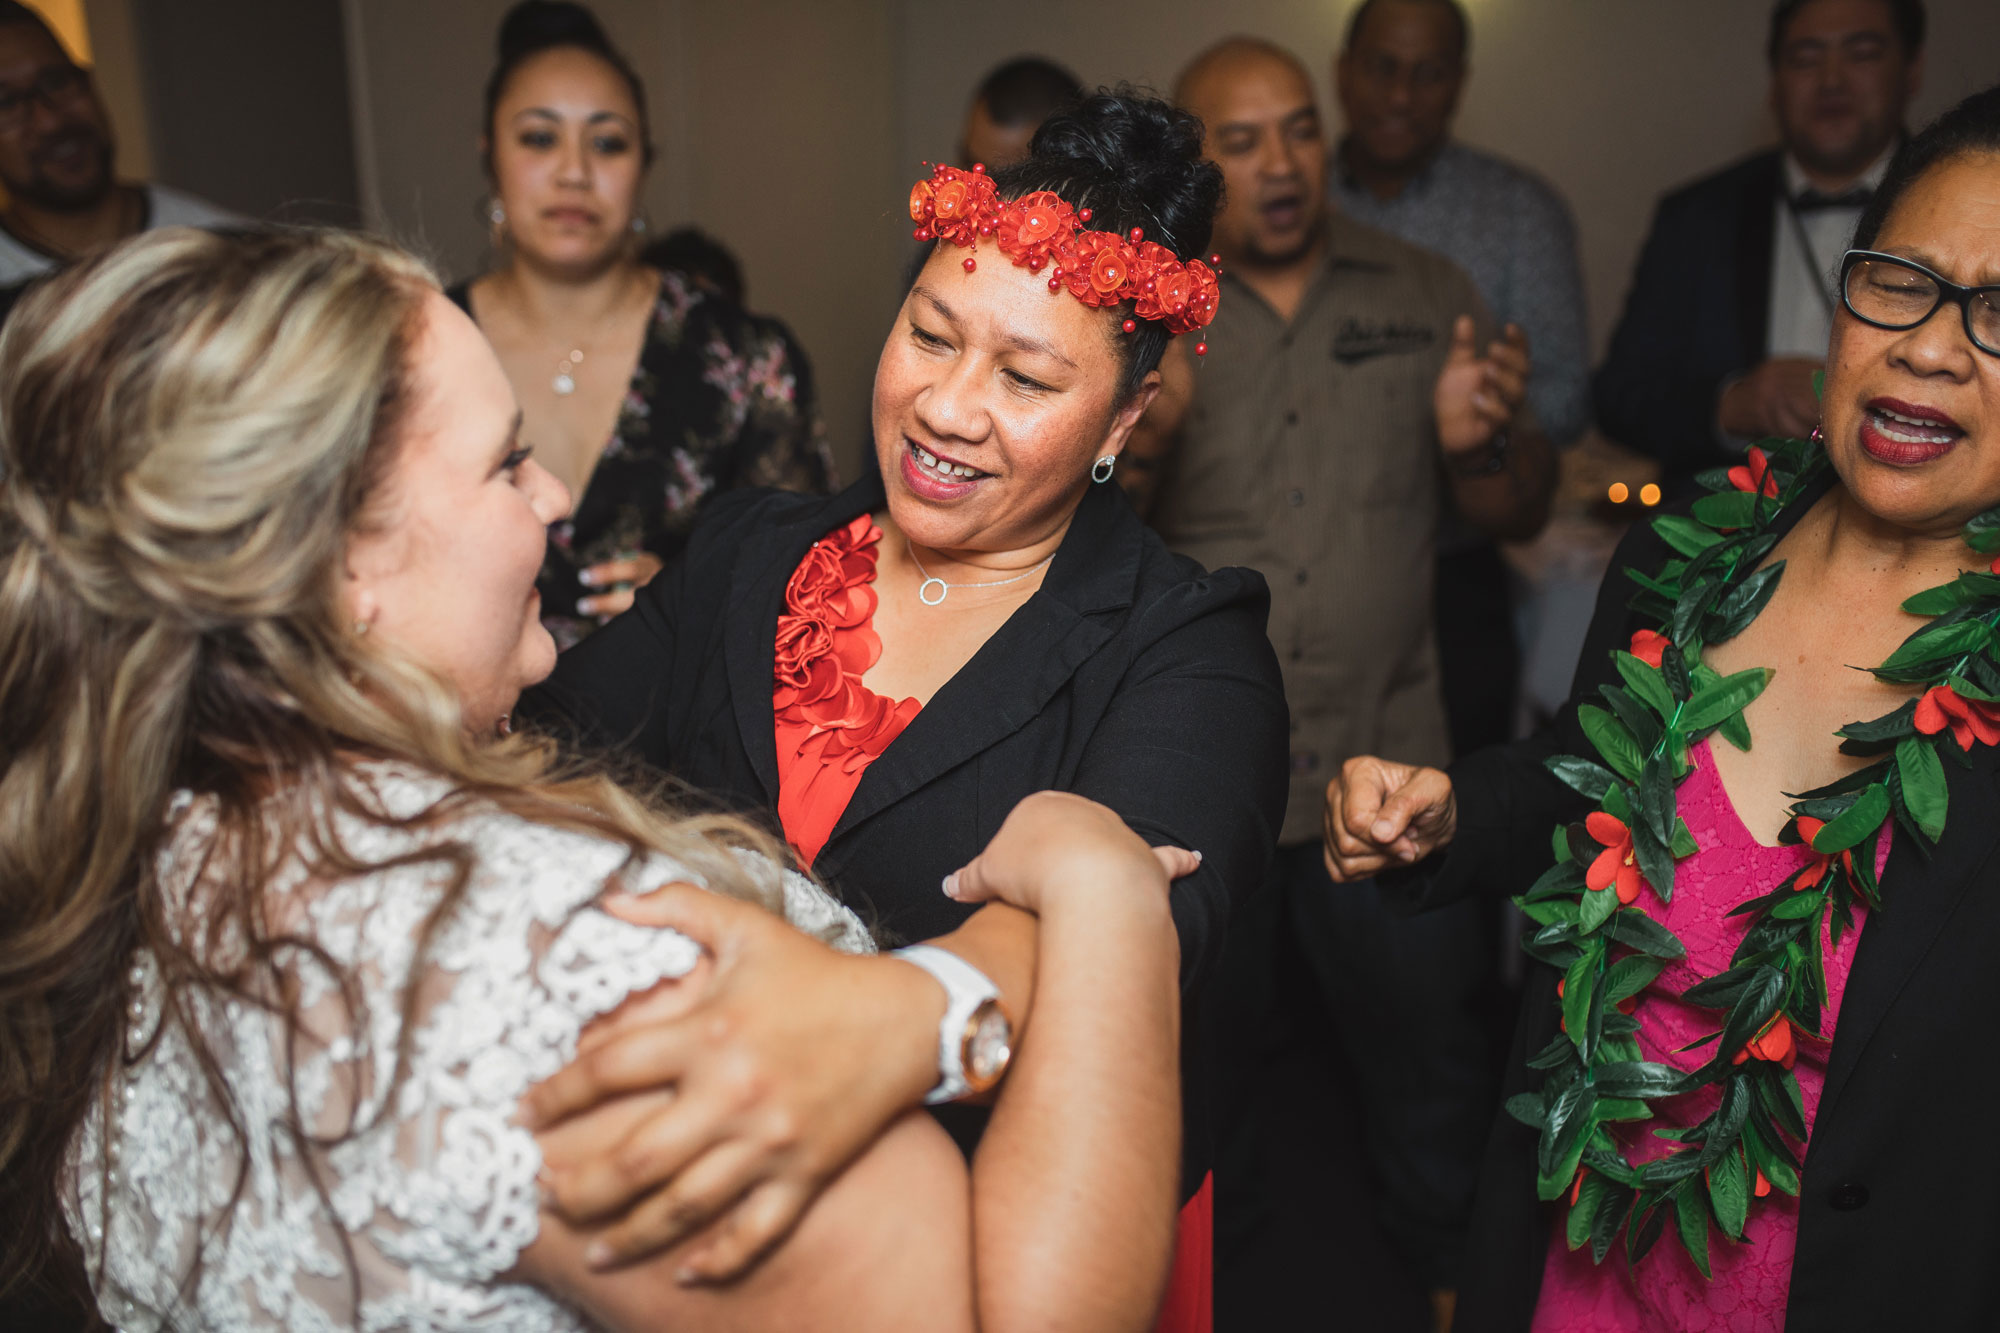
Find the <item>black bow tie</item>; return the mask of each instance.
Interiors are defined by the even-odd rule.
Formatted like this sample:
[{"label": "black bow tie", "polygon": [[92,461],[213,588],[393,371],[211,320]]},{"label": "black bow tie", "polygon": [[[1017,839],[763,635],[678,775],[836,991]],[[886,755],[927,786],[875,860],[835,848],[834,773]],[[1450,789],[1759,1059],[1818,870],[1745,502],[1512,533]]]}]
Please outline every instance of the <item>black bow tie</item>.
[{"label": "black bow tie", "polygon": [[1828,209],[1861,209],[1871,201],[1873,191],[1867,187],[1857,186],[1837,194],[1831,194],[1809,187],[1799,192],[1790,202],[1795,212],[1802,214]]}]

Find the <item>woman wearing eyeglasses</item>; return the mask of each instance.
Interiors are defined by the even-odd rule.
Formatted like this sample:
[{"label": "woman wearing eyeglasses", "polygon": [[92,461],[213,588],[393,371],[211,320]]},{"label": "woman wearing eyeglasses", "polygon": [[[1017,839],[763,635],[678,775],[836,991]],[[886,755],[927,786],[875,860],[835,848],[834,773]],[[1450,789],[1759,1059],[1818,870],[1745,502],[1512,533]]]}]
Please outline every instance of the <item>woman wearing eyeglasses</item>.
[{"label": "woman wearing eyeglasses", "polygon": [[156,226],[213,226],[238,219],[199,199],[158,185],[121,183],[113,175],[114,147],[106,113],[89,72],[74,63],[37,12],[11,0],[0,0],[0,184],[5,186],[5,207],[0,209],[0,288],[24,283],[116,241]]},{"label": "woman wearing eyeglasses", "polygon": [[1542,737],[1465,758],[1447,773],[1359,757],[1328,790],[1327,860],[1340,880],[1386,871],[1426,907],[1484,888],[1521,897],[1531,966],[1506,1102],[1490,1143],[1459,1319],[1461,1330],[1988,1328],[2000,1310],[2000,1172],[1982,1131],[2000,1080],[1979,1039],[2000,1012],[2000,838],[2000,503],[2000,87],[1966,100],[1902,149],[1846,255],[1814,442],[1767,442],[1697,502],[1628,536],[1602,592],[1569,708]]}]

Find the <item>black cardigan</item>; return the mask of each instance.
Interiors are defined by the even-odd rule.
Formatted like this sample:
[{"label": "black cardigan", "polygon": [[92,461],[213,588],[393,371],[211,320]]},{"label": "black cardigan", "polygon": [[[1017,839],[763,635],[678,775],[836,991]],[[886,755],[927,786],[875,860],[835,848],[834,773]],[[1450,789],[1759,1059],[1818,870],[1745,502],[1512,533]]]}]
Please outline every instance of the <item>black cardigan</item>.
[{"label": "black cardigan", "polygon": [[[813,869],[888,940],[924,940],[952,930],[974,910],[942,896],[940,879],[976,855],[1019,799],[1044,788],[1078,792],[1114,809],[1149,842],[1201,850],[1203,868],[1174,885],[1171,900],[1182,952],[1188,1188],[1198,1184],[1210,1149],[1196,995],[1219,953],[1231,900],[1254,889],[1266,871],[1285,803],[1288,723],[1277,662],[1265,634],[1269,595],[1259,574],[1234,567],[1209,573],[1166,549],[1113,486],[1090,487],[1040,586],[869,767]],[[769,490],[720,494],[697,524],[684,558],[641,591],[635,608],[561,656],[553,677],[523,701],[523,715],[596,748],[620,748],[774,827],[777,785],[772,695],[775,627],[787,582],[814,540],[885,503],[880,480],[864,480],[832,499]],[[977,1132],[953,1123],[964,1143]]]},{"label": "black cardigan", "polygon": [[[1982,1147],[1986,1116],[2000,1101],[2000,1068],[1978,1041],[2000,1015],[2000,863],[1994,855],[2000,818],[2000,751],[1980,746],[1969,770],[1946,763],[1950,802],[1945,839],[1927,856],[1909,836],[1896,837],[1882,879],[1884,905],[1865,924],[1848,981],[1802,1175],[1800,1218],[1787,1330],[1971,1329],[2000,1326],[2000,1160]],[[1550,863],[1550,829],[1593,808],[1541,768],[1551,754],[1592,755],[1575,710],[1616,677],[1611,656],[1642,623],[1626,605],[1635,591],[1623,569],[1656,570],[1671,553],[1643,523],[1621,543],[1600,593],[1568,704],[1549,730],[1527,741],[1479,752],[1452,766],[1460,823],[1452,846],[1414,870],[1384,877],[1408,901],[1428,908],[1479,891],[1510,895],[1524,890]],[[1482,1171],[1457,1327],[1464,1333],[1528,1330],[1539,1292],[1553,1212],[1536,1201],[1536,1132],[1498,1112]],[[1541,1078],[1525,1065],[1558,1031],[1557,972],[1531,961],[1504,1096],[1533,1089]],[[1786,532],[1818,496],[1804,496],[1779,522]],[[1605,1262],[1624,1262],[1620,1247]]]}]

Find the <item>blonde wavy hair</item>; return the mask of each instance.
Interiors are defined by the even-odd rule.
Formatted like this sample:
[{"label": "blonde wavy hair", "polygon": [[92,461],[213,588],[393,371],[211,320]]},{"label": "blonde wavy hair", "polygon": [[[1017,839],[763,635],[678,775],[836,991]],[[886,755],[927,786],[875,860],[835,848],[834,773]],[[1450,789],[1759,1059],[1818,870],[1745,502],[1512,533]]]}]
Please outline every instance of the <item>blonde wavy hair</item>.
[{"label": "blonde wavy hair", "polygon": [[[21,1225],[0,1261],[0,1294],[53,1272],[78,1273],[57,1193],[66,1147],[117,1062],[144,1058],[121,1039],[125,973],[139,949],[153,955],[166,986],[166,1012],[195,1045],[219,1104],[233,1105],[188,1009],[196,990],[221,991],[284,1014],[279,958],[314,942],[280,934],[260,904],[270,878],[305,847],[312,874],[333,879],[377,869],[339,844],[331,812],[390,822],[351,778],[357,760],[397,759],[448,779],[451,795],[404,826],[439,822],[476,803],[673,857],[716,889],[775,906],[780,886],[751,873],[731,848],[776,849],[742,821],[680,813],[659,793],[635,793],[602,772],[569,765],[541,738],[476,736],[463,725],[458,698],[438,676],[349,630],[337,595],[348,539],[371,524],[414,390],[413,350],[432,274],[401,250],[357,235],[318,231],[210,232],[170,229],[147,233],[59,275],[22,300],[0,337],[0,1215]],[[215,801],[220,831],[204,882],[223,887],[205,939],[179,938],[154,875],[171,796],[183,789]],[[452,912],[473,869],[473,850],[443,835],[415,859],[441,862],[452,881],[422,941]],[[248,948],[215,949],[224,931]]]}]

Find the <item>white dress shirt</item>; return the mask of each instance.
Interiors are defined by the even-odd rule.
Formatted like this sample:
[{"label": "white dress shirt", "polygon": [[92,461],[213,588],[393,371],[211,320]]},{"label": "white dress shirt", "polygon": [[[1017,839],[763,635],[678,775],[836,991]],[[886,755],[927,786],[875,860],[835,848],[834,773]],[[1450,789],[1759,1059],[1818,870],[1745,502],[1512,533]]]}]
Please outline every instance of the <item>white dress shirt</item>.
[{"label": "white dress shirt", "polygon": [[[1830,336],[1833,312],[1839,299],[1836,286],[1841,258],[1849,247],[1864,206],[1823,207],[1804,212],[1795,211],[1791,201],[1812,184],[1792,154],[1785,154],[1782,166],[1785,194],[1775,201],[1774,244],[1766,343],[1768,356],[1825,359]],[[1894,144],[1847,188],[1873,191],[1880,186],[1896,149]]]}]

